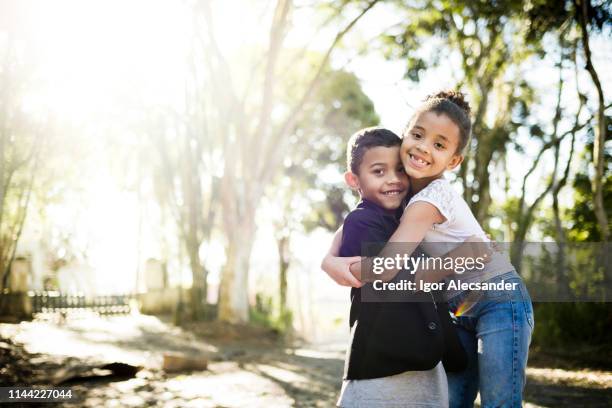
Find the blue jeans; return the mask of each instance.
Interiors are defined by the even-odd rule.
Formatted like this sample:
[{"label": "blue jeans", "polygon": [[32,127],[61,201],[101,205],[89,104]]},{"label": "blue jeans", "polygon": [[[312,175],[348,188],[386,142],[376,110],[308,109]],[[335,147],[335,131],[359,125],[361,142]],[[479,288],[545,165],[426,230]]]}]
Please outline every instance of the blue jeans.
[{"label": "blue jeans", "polygon": [[[499,282],[503,280],[507,283],[517,283],[515,290],[487,291],[478,292],[482,295],[464,314],[457,317],[457,328],[460,339],[468,355],[468,368],[462,372],[448,374],[450,408],[473,407],[477,392],[480,390],[481,408],[502,407],[521,407],[523,390],[526,379],[525,373],[531,336],[534,326],[533,310],[530,297],[523,282],[516,272],[512,271],[491,279],[487,282]],[[465,301],[470,299],[470,292],[462,292],[449,300],[450,311],[456,311]]]}]

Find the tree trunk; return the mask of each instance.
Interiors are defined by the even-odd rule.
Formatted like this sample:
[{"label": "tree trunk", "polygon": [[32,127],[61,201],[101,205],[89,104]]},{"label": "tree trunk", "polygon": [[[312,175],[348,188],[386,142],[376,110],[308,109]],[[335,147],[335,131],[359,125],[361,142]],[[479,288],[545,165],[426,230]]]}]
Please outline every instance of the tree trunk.
[{"label": "tree trunk", "polygon": [[[553,131],[551,136],[551,140],[543,145],[532,166],[527,172],[523,178],[522,189],[518,207],[517,231],[514,237],[511,249],[511,260],[514,267],[520,270],[525,239],[533,219],[533,214],[541,201],[555,186],[556,175],[558,167],[558,156],[560,145],[563,139],[568,133],[561,136],[558,135],[558,129],[561,118],[562,109],[561,104],[562,100],[563,80],[563,61],[565,57],[563,50],[562,50],[559,63],[559,79],[558,83],[555,113],[553,120]],[[551,175],[551,179],[546,189],[535,199],[531,205],[526,208],[526,197],[527,191],[526,187],[528,179],[536,168],[543,154],[551,147],[555,147],[555,156],[554,167]]]},{"label": "tree trunk", "polygon": [[[214,87],[212,92],[220,117],[228,119],[221,122],[219,133],[223,135],[224,168],[221,197],[224,230],[227,237],[227,263],[224,268],[219,291],[219,320],[231,322],[246,322],[248,318],[248,272],[250,255],[255,232],[254,216],[264,190],[282,163],[287,143],[287,135],[291,134],[306,105],[314,93],[323,75],[333,51],[347,33],[379,0],[370,0],[358,15],[339,31],[324,55],[306,89],[297,99],[297,103],[289,109],[286,119],[275,127],[270,114],[275,105],[274,93],[280,83],[276,73],[276,63],[290,22],[288,18],[292,5],[291,1],[277,0],[270,35],[270,42],[265,58],[266,71],[262,85],[262,98],[260,107],[257,111],[259,120],[254,120],[234,90],[230,67],[215,39],[212,11],[209,2],[199,3],[208,28],[207,36],[212,52],[207,65]],[[253,120],[256,124],[254,130],[249,131]]]},{"label": "tree trunk", "polygon": [[[558,197],[561,190],[566,184],[569,176],[570,167],[574,152],[575,140],[575,134],[572,134],[570,153],[562,179],[558,182],[553,191],[553,208],[555,227],[558,249],[558,254],[556,262],[556,281],[559,291],[558,293],[562,296],[569,295],[569,289],[567,273],[566,255],[565,253],[567,246],[567,241],[564,229],[561,221],[559,201]],[[555,155],[555,160],[558,161],[559,155],[560,145],[557,145]]]},{"label": "tree trunk", "polygon": [[[478,92],[480,96],[474,116],[472,131],[472,138],[466,154],[466,160],[462,164],[459,175],[463,178],[464,198],[469,205],[476,218],[481,224],[485,223],[488,214],[488,210],[491,200],[488,180],[489,176],[487,170],[492,156],[491,141],[491,132],[486,127],[484,122],[489,103],[489,98],[492,86],[490,81],[482,82],[477,83]],[[472,171],[472,180],[469,184],[467,179],[469,171]],[[468,55],[463,55],[463,59],[472,58]]]},{"label": "tree trunk", "polygon": [[207,289],[206,270],[201,263],[199,255],[199,241],[190,240],[186,243],[190,267],[192,275],[192,283],[190,304],[191,306],[191,316],[193,320],[200,320],[203,316],[203,308],[206,303]]},{"label": "tree trunk", "polygon": [[491,203],[489,174],[488,169],[492,157],[491,140],[489,140],[485,143],[479,143],[479,148],[476,157],[475,180],[478,180],[478,201],[473,204],[474,215],[481,225],[485,225],[487,221],[489,207]]},{"label": "tree trunk", "polygon": [[252,228],[250,231],[243,230],[230,242],[227,248],[227,260],[222,275],[219,291],[218,320],[231,323],[247,323],[249,319],[248,280],[249,263],[252,246],[252,242],[254,238],[254,232]]},{"label": "tree trunk", "polygon": [[591,52],[589,44],[589,37],[587,24],[587,0],[581,0],[580,24],[582,35],[582,40],[585,54],[586,64],[586,69],[589,73],[596,89],[598,98],[597,123],[595,130],[593,157],[594,172],[592,184],[594,199],[595,214],[599,225],[602,241],[607,242],[609,238],[609,228],[607,216],[603,200],[603,184],[605,164],[604,148],[606,136],[605,100],[602,87],[596,70],[592,63]]},{"label": "tree trunk", "polygon": [[[248,204],[256,200],[240,199],[232,194],[228,203],[228,196],[224,194],[224,217],[228,241],[226,253],[226,264],[223,269],[219,291],[218,320],[233,323],[247,323],[249,319],[248,282],[249,262],[255,234],[255,216],[256,208]],[[232,190],[236,187],[232,185]]]},{"label": "tree trunk", "polygon": [[287,274],[289,267],[289,250],[290,236],[283,236],[277,240],[277,244],[279,257],[279,306],[281,319],[287,314]]}]

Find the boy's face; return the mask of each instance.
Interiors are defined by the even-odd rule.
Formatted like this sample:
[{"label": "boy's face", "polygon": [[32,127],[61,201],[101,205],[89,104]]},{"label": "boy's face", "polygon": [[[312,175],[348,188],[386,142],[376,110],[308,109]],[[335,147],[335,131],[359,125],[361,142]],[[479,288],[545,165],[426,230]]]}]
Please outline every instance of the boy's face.
[{"label": "boy's face", "polygon": [[441,175],[444,171],[453,169],[461,163],[464,158],[457,151],[460,139],[459,128],[448,116],[427,110],[413,119],[403,138],[401,149],[401,158],[406,171],[410,177],[419,178],[435,177]]},{"label": "boy's face", "polygon": [[362,197],[386,209],[397,209],[401,204],[408,191],[408,177],[401,162],[399,153],[400,149],[399,146],[388,147],[378,146],[367,150],[359,167],[359,174],[357,175],[351,172],[346,173],[346,181],[352,188],[357,189]]}]

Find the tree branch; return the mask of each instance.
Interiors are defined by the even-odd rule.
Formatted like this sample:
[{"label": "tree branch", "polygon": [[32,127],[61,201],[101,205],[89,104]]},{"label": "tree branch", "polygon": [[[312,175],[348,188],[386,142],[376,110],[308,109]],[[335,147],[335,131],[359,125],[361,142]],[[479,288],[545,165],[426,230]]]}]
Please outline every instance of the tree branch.
[{"label": "tree branch", "polygon": [[[289,11],[292,5],[291,1],[285,0],[279,0],[276,7],[270,32],[269,47],[265,72],[263,87],[261,107],[256,129],[248,142],[249,146],[248,152],[254,151],[258,153],[249,156],[259,158],[259,153],[266,144],[261,142],[265,140],[264,136],[267,130],[270,126],[270,113],[272,109],[274,93],[274,84],[275,70],[285,33]],[[252,167],[248,165],[246,167]]]},{"label": "tree branch", "polygon": [[288,134],[289,130],[293,128],[299,118],[299,114],[314,92],[317,87],[333,51],[343,38],[367,12],[379,2],[379,0],[371,0],[368,4],[345,28],[338,32],[333,41],[327,50],[320,64],[318,69],[298,103],[294,107],[289,114],[286,120],[272,138],[266,149],[266,154],[264,157],[272,158],[268,161],[262,160],[263,166],[256,172],[257,176],[267,180],[280,160],[280,158],[275,157],[275,152],[280,149],[281,139],[283,136]]}]

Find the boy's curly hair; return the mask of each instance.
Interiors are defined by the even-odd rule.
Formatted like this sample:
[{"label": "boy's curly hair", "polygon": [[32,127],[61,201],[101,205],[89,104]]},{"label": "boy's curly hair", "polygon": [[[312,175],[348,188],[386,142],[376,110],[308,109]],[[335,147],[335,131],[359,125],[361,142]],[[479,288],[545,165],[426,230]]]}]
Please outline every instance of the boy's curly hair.
[{"label": "boy's curly hair", "polygon": [[412,118],[422,113],[431,111],[440,114],[444,114],[450,118],[458,127],[460,132],[460,139],[457,151],[459,154],[465,148],[469,141],[471,133],[471,122],[470,117],[471,109],[469,104],[465,98],[465,94],[459,91],[453,90],[443,90],[426,97],[422,106],[418,108]]}]

